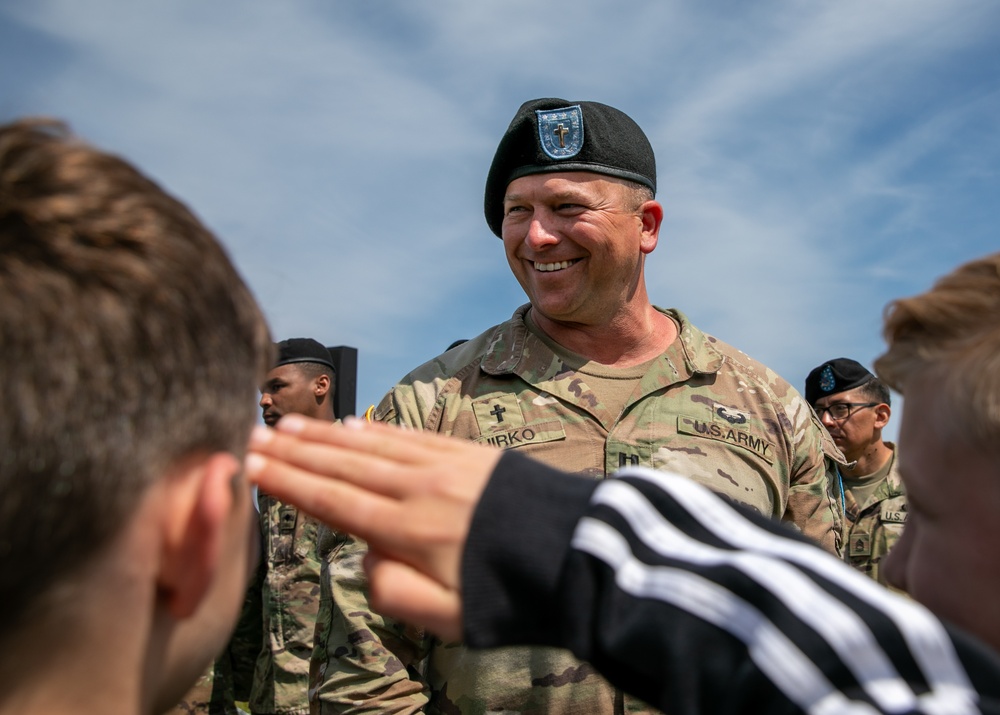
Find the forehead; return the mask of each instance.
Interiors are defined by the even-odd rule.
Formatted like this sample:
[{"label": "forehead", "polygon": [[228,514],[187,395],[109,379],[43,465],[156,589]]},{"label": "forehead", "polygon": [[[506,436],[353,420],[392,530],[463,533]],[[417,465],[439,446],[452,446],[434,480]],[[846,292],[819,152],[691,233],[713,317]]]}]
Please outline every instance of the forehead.
[{"label": "forehead", "polygon": [[857,387],[852,389],[822,397],[816,400],[815,407],[826,407],[835,404],[852,402],[864,402],[868,401],[867,397],[862,394],[863,387]]},{"label": "forehead", "polygon": [[602,191],[623,190],[628,186],[627,182],[617,178],[597,173],[580,171],[570,172],[546,172],[520,177],[511,181],[508,185],[505,193],[505,197],[516,196],[529,192],[542,190],[554,192],[567,193],[578,191]]},{"label": "forehead", "polygon": [[285,382],[294,382],[304,378],[304,374],[299,365],[292,363],[293,364],[282,365],[274,368],[267,373],[264,382],[266,384],[278,381]]},{"label": "forehead", "polygon": [[[968,484],[968,472],[965,461],[974,457],[974,452],[957,446],[954,438],[944,438],[941,430],[939,406],[932,391],[922,386],[908,386],[902,409],[902,416],[898,444],[898,456],[901,474],[908,489],[921,496],[929,492],[941,491],[944,496],[957,496],[963,485]],[[955,480],[949,478],[950,473],[963,473],[963,479]]]},{"label": "forehead", "polygon": [[985,448],[969,438],[962,426],[964,422],[956,411],[962,408],[951,405],[938,391],[940,386],[931,381],[921,380],[907,383],[902,410],[902,419],[898,441],[900,465],[907,487],[925,491],[933,488],[943,492],[941,499],[972,502],[970,514],[977,509],[988,509],[991,522],[1000,511],[1000,470],[997,466],[997,450]]}]

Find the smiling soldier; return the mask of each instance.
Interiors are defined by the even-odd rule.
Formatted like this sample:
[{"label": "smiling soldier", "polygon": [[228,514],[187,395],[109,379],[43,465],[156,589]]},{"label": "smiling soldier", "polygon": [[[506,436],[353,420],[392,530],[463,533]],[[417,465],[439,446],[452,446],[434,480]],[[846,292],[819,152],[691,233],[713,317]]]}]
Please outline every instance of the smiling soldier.
[{"label": "smiling soldier", "polygon": [[[448,434],[524,453],[585,478],[601,479],[627,464],[677,471],[763,514],[788,521],[835,553],[839,550],[839,519],[828,490],[827,458],[841,458],[797,391],[765,366],[695,327],[681,311],[652,306],[645,287],[645,258],[657,247],[664,208],[655,200],[656,172],[652,148],[638,124],[619,110],[599,103],[540,98],[522,105],[500,142],[485,185],[485,213],[488,226],[502,241],[508,264],[529,299],[510,319],[414,370],[391,390],[376,410],[377,420]],[[642,703],[624,699],[589,666],[562,650],[516,648],[476,654],[457,644],[411,639],[393,622],[369,618],[364,582],[346,573],[332,578],[333,602],[348,604],[358,616],[342,615],[337,628],[317,636],[320,680],[315,683],[320,713],[350,712],[452,712],[605,713],[646,710]],[[424,670],[416,665],[428,653]]]}]

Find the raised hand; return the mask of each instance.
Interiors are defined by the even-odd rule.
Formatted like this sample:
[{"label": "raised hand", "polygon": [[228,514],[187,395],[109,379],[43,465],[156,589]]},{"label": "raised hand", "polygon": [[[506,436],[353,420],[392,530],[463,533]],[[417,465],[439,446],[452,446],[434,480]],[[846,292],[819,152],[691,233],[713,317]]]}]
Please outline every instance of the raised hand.
[{"label": "raised hand", "polygon": [[385,614],[423,626],[450,642],[461,640],[460,570],[462,553],[475,506],[500,456],[500,451],[438,435],[352,419],[341,426],[288,414],[273,431],[257,427],[251,439],[251,450],[246,462],[247,474],[267,493],[294,504],[338,530],[351,532],[369,542],[367,565],[372,606]]}]

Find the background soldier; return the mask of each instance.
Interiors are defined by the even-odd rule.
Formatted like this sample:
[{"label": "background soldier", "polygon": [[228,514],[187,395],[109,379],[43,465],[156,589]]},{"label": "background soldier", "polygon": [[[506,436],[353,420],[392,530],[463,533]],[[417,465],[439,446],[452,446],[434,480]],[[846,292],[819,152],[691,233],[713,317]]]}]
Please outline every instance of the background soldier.
[{"label": "background soldier", "polygon": [[[256,625],[264,640],[251,649],[237,637],[232,644],[236,682],[245,681],[247,665],[237,654],[256,650],[248,704],[253,715],[307,715],[309,711],[308,692],[309,670],[319,599],[320,559],[318,553],[318,524],[292,505],[282,503],[262,491],[258,496],[260,522],[263,541],[262,559],[248,595],[237,633],[253,633]],[[286,414],[299,414],[331,423],[334,419],[335,368],[328,350],[320,342],[307,338],[293,338],[276,343],[277,361],[261,385],[259,402],[264,423],[272,427]]]},{"label": "background soldier", "polygon": [[841,468],[845,518],[844,557],[851,565],[885,585],[886,581],[879,564],[902,534],[907,512],[905,490],[899,474],[895,446],[882,440],[882,431],[891,417],[890,391],[878,378],[856,361],[848,358],[837,358],[820,365],[810,372],[805,383],[805,396],[849,463]]}]

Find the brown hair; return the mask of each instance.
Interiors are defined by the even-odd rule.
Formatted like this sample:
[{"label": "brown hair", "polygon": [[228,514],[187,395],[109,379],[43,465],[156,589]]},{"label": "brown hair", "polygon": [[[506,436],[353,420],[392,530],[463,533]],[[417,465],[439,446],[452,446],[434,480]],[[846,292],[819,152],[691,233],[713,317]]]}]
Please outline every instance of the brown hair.
[{"label": "brown hair", "polygon": [[633,212],[638,212],[640,208],[645,202],[655,200],[655,193],[651,188],[637,182],[626,180],[621,180],[624,187],[624,200],[628,211]]},{"label": "brown hair", "polygon": [[187,454],[225,450],[241,457],[255,416],[255,388],[272,361],[271,337],[258,306],[216,239],[188,209],[127,163],[72,138],[64,124],[51,120],[22,120],[0,127],[0,381],[4,402],[0,417],[0,630],[2,640],[33,603],[65,575],[87,567],[87,560],[118,532],[147,485]]},{"label": "brown hair", "polygon": [[938,398],[947,410],[947,425],[955,437],[961,435],[966,443],[995,452],[1000,446],[1000,252],[965,264],[942,278],[927,293],[891,302],[886,308],[884,334],[889,349],[874,364],[884,382],[905,395],[906,386],[916,380],[931,379],[938,385]]}]

